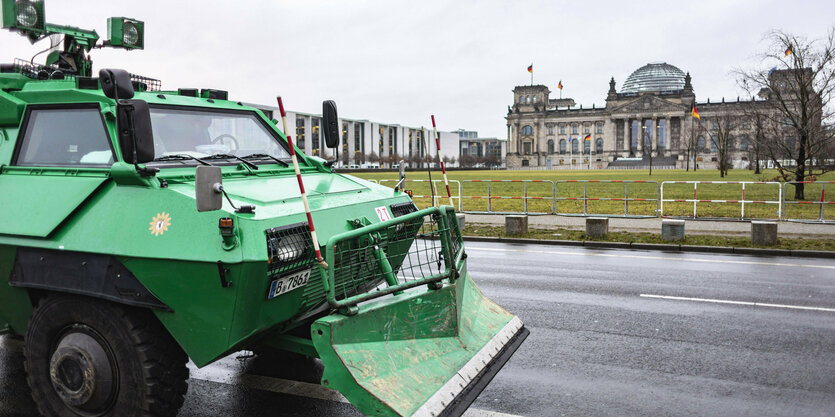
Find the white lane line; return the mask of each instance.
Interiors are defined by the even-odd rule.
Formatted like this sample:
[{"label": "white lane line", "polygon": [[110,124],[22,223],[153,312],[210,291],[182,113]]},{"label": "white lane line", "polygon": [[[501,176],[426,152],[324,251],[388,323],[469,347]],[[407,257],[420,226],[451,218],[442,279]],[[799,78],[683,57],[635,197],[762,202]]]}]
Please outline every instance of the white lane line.
[{"label": "white lane line", "polygon": [[[212,365],[206,368],[198,369],[190,363],[189,367],[192,379],[218,383],[234,386],[236,385],[259,390],[343,403],[350,403],[340,392],[315,384],[250,374],[237,374],[231,375],[226,372],[219,373],[215,370],[207,371]],[[462,417],[523,417],[520,416],[478,409],[468,409]]]},{"label": "white lane line", "polygon": [[835,308],[816,307],[778,304],[740,301],[726,300],[686,297],[670,296],[647,294],[640,294],[640,297],[660,299],[675,300],[684,301],[703,302],[725,304],[742,305],[763,307],[784,308],[788,309],[809,310],[814,311],[835,312]]},{"label": "white lane line", "polygon": [[630,255],[606,253],[598,253],[574,251],[555,251],[520,249],[496,248],[491,248],[467,246],[468,251],[473,250],[501,252],[519,252],[569,256],[592,256],[616,258],[646,259],[659,260],[666,260],[684,262],[718,263],[723,264],[734,264],[757,265],[795,267],[831,269],[835,269],[835,265],[823,265],[770,262],[732,260],[722,259],[696,258],[689,258],[662,256],[638,255]]}]

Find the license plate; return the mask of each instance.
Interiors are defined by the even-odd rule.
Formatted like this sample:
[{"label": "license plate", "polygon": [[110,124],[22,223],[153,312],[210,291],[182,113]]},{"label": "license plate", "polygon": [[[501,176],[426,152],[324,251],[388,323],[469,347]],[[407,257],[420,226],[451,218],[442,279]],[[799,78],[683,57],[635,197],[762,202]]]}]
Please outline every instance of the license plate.
[{"label": "license plate", "polygon": [[310,269],[298,272],[293,274],[273,280],[271,283],[268,295],[268,299],[272,299],[280,295],[306,285],[309,279],[311,270]]}]

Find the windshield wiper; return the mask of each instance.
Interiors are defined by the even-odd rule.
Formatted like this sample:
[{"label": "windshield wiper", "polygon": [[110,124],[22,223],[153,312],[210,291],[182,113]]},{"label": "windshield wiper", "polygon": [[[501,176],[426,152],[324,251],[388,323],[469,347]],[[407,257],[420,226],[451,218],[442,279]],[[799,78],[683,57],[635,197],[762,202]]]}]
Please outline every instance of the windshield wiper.
[{"label": "windshield wiper", "polygon": [[202,159],[185,154],[170,154],[172,155],[167,155],[154,159],[153,162],[173,161],[192,160],[196,161],[204,165],[213,166],[212,164]]},{"label": "windshield wiper", "polygon": [[286,167],[290,166],[289,165],[288,163],[271,155],[262,153],[254,153],[256,154],[252,154],[242,157],[245,159],[270,159]]},{"label": "windshield wiper", "polygon": [[204,158],[207,160],[220,159],[234,159],[239,161],[244,164],[248,167],[254,170],[259,170],[258,166],[240,157],[234,155],[228,154],[214,154],[210,156]]}]

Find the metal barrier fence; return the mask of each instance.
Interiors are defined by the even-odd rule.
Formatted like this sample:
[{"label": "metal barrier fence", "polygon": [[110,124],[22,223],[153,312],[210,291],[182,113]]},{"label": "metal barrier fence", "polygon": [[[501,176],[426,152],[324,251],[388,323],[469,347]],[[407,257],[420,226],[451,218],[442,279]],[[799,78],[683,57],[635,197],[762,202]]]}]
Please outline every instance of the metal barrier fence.
[{"label": "metal barrier fence", "polygon": [[[828,211],[835,217],[835,201],[826,200],[826,184],[835,184],[835,181],[804,181],[802,182],[787,182],[782,185],[783,204],[782,219],[786,221],[809,223],[835,223],[835,218],[826,219]],[[804,197],[811,195],[821,198],[814,200],[807,199],[801,200],[791,200],[788,188],[789,185],[797,186],[797,184],[803,184],[804,192]],[[806,214],[816,214],[817,218],[815,219],[800,217]],[[789,206],[796,207],[796,212],[790,215],[798,217],[790,217]]]},{"label": "metal barrier fence", "polygon": [[[778,182],[693,181],[692,181],[663,181],[660,188],[661,198],[660,216],[667,217],[714,219],[760,219],[765,218],[780,219],[782,215],[783,189]],[[704,190],[704,186],[717,185],[724,189],[728,185],[740,185],[740,200],[716,199],[708,198],[713,194],[718,192],[714,190]],[[665,198],[665,186],[673,184],[692,184],[692,198]],[[677,210],[671,210],[669,204],[665,213],[664,203],[693,203],[692,216],[684,216]],[[778,207],[774,217],[764,217],[759,215],[768,213],[768,209],[753,209],[749,208],[749,213],[746,217],[746,205],[763,205],[776,204]],[[769,187],[774,186],[777,192],[777,200],[769,200],[768,197],[762,198],[770,191],[761,189],[751,190],[751,186],[761,186],[761,185]],[[708,209],[712,215],[698,216],[698,203],[707,204],[722,204],[721,208],[712,206]],[[740,216],[729,216],[732,212],[728,210],[727,204],[740,204]],[[707,194],[707,198],[699,198],[699,185],[703,185],[702,195]],[[748,195],[749,199],[746,199],[746,186],[748,186]],[[751,199],[752,190],[755,197]]]},{"label": "metal barrier fence", "polygon": [[[448,201],[448,197],[445,191],[446,189],[442,179],[434,179],[430,185],[428,180],[414,180],[406,179],[405,183],[420,183],[427,187],[418,188],[416,193],[414,188],[412,198],[418,206],[424,208],[446,204]],[[450,186],[450,190],[453,194],[452,199],[458,201],[457,207],[457,211],[462,212],[461,189],[461,182],[457,180],[449,180]],[[386,179],[381,179],[378,183],[382,185],[389,183],[397,184],[400,180]],[[433,195],[432,190],[434,188],[434,200],[432,200]],[[404,189],[406,188],[404,183]],[[431,185],[432,189],[429,188]]]},{"label": "metal barrier fence", "polygon": [[[777,182],[730,181],[666,181],[662,182],[633,180],[449,180],[453,201],[458,212],[476,214],[512,214],[576,216],[593,216],[635,218],[656,217],[729,220],[770,219],[809,223],[835,223],[835,200],[827,200],[826,187],[835,181]],[[436,190],[433,200],[429,180],[407,180],[410,183],[417,183],[412,196],[419,208],[445,204],[447,198],[442,179],[431,180]],[[807,199],[794,200],[790,187],[803,183]],[[727,199],[728,187],[738,186],[739,199]],[[623,202],[623,213],[613,213],[614,202]],[[380,179],[379,184],[396,184],[398,180]],[[776,210],[768,207],[777,206]]]},{"label": "metal barrier fence", "polygon": [[[658,182],[654,181],[630,180],[562,180],[555,183],[554,214],[565,216],[590,216],[588,215],[607,217],[642,218],[657,217],[659,210],[659,193]],[[612,202],[623,202],[623,214],[607,212],[599,212],[591,213],[589,209],[589,202]],[[574,185],[578,186],[582,184],[582,196],[568,197],[560,197],[560,190]],[[579,208],[560,211],[559,201],[582,202],[582,213],[576,212]],[[605,191],[610,192],[623,183],[623,197],[598,197],[596,192]],[[589,184],[593,186],[605,184],[605,186],[599,187],[590,194],[589,189]],[[641,191],[635,190],[635,184],[641,184]],[[629,189],[629,184],[633,184],[632,197]],[[633,207],[633,213],[630,213],[630,201]],[[651,191],[651,195],[645,195],[647,190]],[[603,207],[611,207],[610,203]],[[645,197],[635,197],[636,194]],[[571,195],[570,190],[565,193]],[[639,214],[635,211],[644,212]]]},{"label": "metal barrier fence", "polygon": [[[464,206],[460,211],[475,214],[520,214],[537,215],[554,214],[554,182],[549,180],[463,180],[461,184],[461,201],[469,200],[470,204]],[[484,204],[473,204],[477,202],[484,201]],[[469,190],[477,194],[465,193]],[[516,208],[522,210],[512,210]]]}]

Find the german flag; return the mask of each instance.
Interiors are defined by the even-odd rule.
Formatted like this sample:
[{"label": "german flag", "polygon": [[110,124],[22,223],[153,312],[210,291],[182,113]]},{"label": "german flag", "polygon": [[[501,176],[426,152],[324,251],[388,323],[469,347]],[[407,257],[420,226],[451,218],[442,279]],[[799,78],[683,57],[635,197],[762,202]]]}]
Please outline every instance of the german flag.
[{"label": "german flag", "polygon": [[527,71],[530,73],[532,73],[533,69],[532,63],[529,67],[528,65]]},{"label": "german flag", "polygon": [[792,47],[790,44],[786,50],[785,49],[784,56],[786,56],[786,57],[792,54],[793,52]]},{"label": "german flag", "polygon": [[592,135],[588,134],[584,137],[584,141],[589,141],[591,140],[591,136]]},{"label": "german flag", "polygon": [[694,102],[690,115],[694,118],[700,120],[700,116],[696,107],[695,103]]},{"label": "german flag", "polygon": [[562,90],[563,88],[563,84],[561,83],[561,79],[558,84],[558,89]]}]

